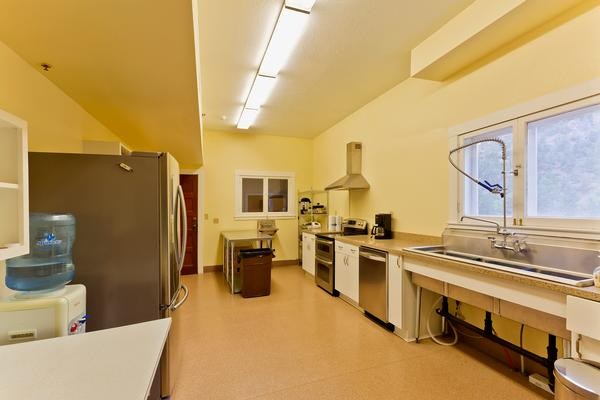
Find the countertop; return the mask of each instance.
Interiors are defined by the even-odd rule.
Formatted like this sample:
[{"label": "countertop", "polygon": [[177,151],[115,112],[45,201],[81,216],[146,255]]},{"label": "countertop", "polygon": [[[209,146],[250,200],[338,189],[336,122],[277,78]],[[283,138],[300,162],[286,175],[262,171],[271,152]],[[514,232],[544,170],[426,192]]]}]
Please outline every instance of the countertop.
[{"label": "countertop", "polygon": [[301,229],[301,233],[314,234],[329,234],[342,233],[341,231],[337,230],[335,231],[327,229],[321,228],[317,228],[315,229]]},{"label": "countertop", "polygon": [[226,240],[231,241],[243,241],[248,240],[246,241],[259,240],[272,240],[274,236],[269,235],[259,232],[255,229],[248,230],[223,231],[222,230],[221,234]]},{"label": "countertop", "polygon": [[101,400],[114,398],[136,400],[145,400],[148,395],[170,327],[171,318],[158,320],[82,334],[9,345],[0,346],[0,399],[39,400],[68,400],[72,399]]},{"label": "countertop", "polygon": [[351,236],[343,236],[336,240],[346,243],[358,246],[366,246],[419,261],[465,270],[512,281],[535,287],[543,288],[569,295],[584,298],[595,301],[600,301],[600,288],[594,287],[578,287],[504,271],[488,268],[458,261],[443,259],[435,256],[416,253],[404,250],[409,247],[433,245],[441,244],[441,238],[437,237],[411,234],[409,233],[395,233],[394,239],[373,239],[369,235]]},{"label": "countertop", "polygon": [[391,239],[374,239],[369,235],[365,235],[343,236],[335,239],[341,242],[359,246],[366,246],[398,255],[401,255],[404,248],[408,247],[430,245],[435,245],[443,243],[441,237],[430,236],[407,233],[394,233],[394,237]]}]

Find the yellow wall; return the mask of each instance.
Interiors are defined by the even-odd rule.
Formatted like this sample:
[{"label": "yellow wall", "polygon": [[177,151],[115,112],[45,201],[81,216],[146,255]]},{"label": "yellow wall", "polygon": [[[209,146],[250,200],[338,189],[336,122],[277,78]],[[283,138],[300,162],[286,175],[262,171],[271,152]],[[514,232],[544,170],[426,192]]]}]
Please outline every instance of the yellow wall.
[{"label": "yellow wall", "polygon": [[0,109],[15,115],[28,122],[29,128],[29,149],[35,151],[81,152],[82,146],[82,139],[116,141],[121,140],[87,112],[77,103],[45,77],[40,71],[36,70],[0,41]]},{"label": "yellow wall", "polygon": [[442,83],[409,78],[369,103],[314,139],[314,170],[313,187],[324,187],[343,174],[345,167],[345,143],[352,140],[363,141],[363,173],[371,185],[371,191],[351,192],[351,215],[373,221],[375,213],[393,211],[393,230],[433,235],[440,235],[447,220],[449,191],[447,154],[448,150],[447,128],[600,76],[600,36],[598,29],[600,18],[600,7],[596,6],[481,67],[463,75]]},{"label": "yellow wall", "polygon": [[[310,139],[306,139],[261,135],[250,135],[244,132],[236,133],[205,131],[205,163],[203,167],[205,175],[204,211],[208,216],[208,220],[204,221],[204,251],[203,261],[204,265],[220,265],[222,261],[220,232],[226,230],[256,229],[256,221],[234,221],[234,175],[236,169],[263,171],[296,172],[296,190],[305,190],[310,188],[312,173],[312,148]],[[291,260],[298,259],[297,220],[293,218],[276,221],[279,230],[274,243],[276,260]],[[213,218],[218,218],[220,223],[214,223]]]},{"label": "yellow wall", "polygon": [[[587,3],[567,16],[563,16],[532,34],[533,40],[524,40],[498,52],[492,60],[443,83],[414,79],[408,79],[369,103],[314,139],[314,168],[313,187],[323,187],[342,175],[345,167],[345,143],[352,140],[363,142],[363,173],[371,185],[371,190],[350,193],[350,212],[352,216],[366,218],[372,223],[376,212],[393,212],[393,230],[440,236],[447,221],[449,196],[448,128],[517,104],[600,77],[600,37],[598,26],[600,19],[600,9],[597,1]],[[500,336],[518,343],[519,324],[495,316],[497,332]],[[541,354],[545,353],[546,337],[538,331],[528,328],[525,337],[526,348]],[[483,320],[483,312],[465,304],[463,311],[469,321],[480,325]],[[342,203],[349,201],[342,196]]]},{"label": "yellow wall", "polygon": [[[120,139],[89,114],[80,106],[45,77],[27,63],[3,43],[0,41],[0,109],[15,115],[28,122],[28,130],[29,149],[37,151],[76,152],[82,151],[82,139],[117,141]],[[4,279],[5,269],[4,262],[0,261],[0,297],[9,292],[4,285]]]}]

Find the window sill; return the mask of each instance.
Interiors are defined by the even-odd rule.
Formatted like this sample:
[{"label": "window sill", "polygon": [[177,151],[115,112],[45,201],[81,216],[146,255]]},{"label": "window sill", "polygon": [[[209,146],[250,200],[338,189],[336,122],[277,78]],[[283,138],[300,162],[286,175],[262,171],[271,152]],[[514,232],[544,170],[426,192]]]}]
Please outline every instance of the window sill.
[{"label": "window sill", "polygon": [[278,216],[268,215],[263,215],[261,216],[236,216],[235,215],[234,220],[238,221],[251,220],[261,220],[265,219],[274,220],[286,220],[295,219],[298,217],[295,215]]},{"label": "window sill", "polygon": [[[594,229],[580,229],[561,227],[535,226],[515,226],[511,225],[507,227],[509,231],[521,233],[528,235],[542,236],[546,237],[574,239],[595,240],[600,240],[600,230]],[[447,227],[453,229],[466,229],[470,230],[494,233],[496,231],[495,228],[487,224],[478,224],[454,222],[449,222]]]}]

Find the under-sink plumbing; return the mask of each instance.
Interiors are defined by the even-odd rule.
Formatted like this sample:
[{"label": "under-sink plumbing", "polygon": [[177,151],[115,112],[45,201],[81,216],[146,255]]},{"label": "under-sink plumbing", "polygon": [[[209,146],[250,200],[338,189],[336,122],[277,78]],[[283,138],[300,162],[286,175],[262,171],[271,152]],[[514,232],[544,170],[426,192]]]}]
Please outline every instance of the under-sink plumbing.
[{"label": "under-sink plumbing", "polygon": [[[506,146],[505,142],[498,138],[486,138],[471,142],[458,147],[450,151],[448,157],[450,164],[462,174],[491,193],[500,195],[502,199],[503,211],[503,223],[502,227],[497,222],[479,218],[466,216],[462,216],[460,220],[461,222],[465,219],[469,219],[496,225],[496,233],[502,235],[503,239],[499,242],[495,237],[489,237],[492,247],[497,249],[510,250],[518,254],[526,252],[527,248],[524,238],[520,239],[517,236],[527,237],[524,235],[513,232],[509,232],[507,228],[507,212],[506,208],[507,194],[506,174],[511,173],[517,176],[517,171],[506,172]],[[502,169],[501,173],[502,177],[502,185],[498,184],[493,184],[485,180],[481,181],[460,168],[452,159],[452,154],[468,147],[485,142],[490,142],[499,144],[501,148]]]}]

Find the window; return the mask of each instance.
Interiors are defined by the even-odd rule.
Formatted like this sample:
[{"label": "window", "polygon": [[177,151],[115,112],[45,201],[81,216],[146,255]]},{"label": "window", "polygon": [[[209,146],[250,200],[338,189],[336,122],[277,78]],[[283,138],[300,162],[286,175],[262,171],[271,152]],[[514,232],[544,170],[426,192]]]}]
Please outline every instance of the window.
[{"label": "window", "polygon": [[236,208],[235,217],[239,219],[254,219],[270,217],[288,218],[295,216],[294,202],[295,178],[294,173],[265,172],[245,171],[236,171],[236,177],[235,206]]},{"label": "window", "polygon": [[[575,229],[595,232],[600,231],[600,95],[520,117],[499,124],[457,135],[451,147],[462,146],[477,142],[453,155],[453,160],[470,175],[479,181],[502,185],[502,165],[500,144],[493,142],[476,143],[482,139],[498,138],[506,144],[506,209],[509,224],[537,228]],[[499,221],[503,214],[503,202],[500,195],[492,193],[457,172],[457,220],[464,215]]]},{"label": "window", "polygon": [[[486,181],[494,185],[503,185],[502,170],[501,146],[494,142],[483,142],[466,148],[464,156],[465,160],[465,171],[472,176],[481,181]],[[473,181],[466,179],[464,187],[465,207],[465,215],[476,216],[503,216],[503,199],[497,194],[484,190]],[[483,139],[498,138],[506,144],[506,171],[512,171],[512,127],[505,127],[483,133],[479,132],[473,136],[465,137],[462,143],[466,145]],[[507,174],[506,178],[507,194],[507,215],[512,215],[512,175]]]},{"label": "window", "polygon": [[600,218],[600,105],[595,105],[528,122],[527,127],[527,215],[533,217],[568,218]]}]

